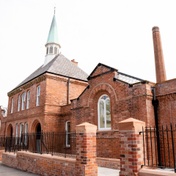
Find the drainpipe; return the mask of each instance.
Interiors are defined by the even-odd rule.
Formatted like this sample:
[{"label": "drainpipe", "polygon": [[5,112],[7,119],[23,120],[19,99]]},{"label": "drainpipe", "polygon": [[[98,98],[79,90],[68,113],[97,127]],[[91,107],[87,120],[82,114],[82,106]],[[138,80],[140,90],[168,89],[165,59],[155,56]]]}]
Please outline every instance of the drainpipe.
[{"label": "drainpipe", "polygon": [[69,103],[69,98],[70,86],[70,78],[68,78],[67,83],[67,106]]},{"label": "drainpipe", "polygon": [[157,144],[158,150],[157,149],[158,157],[158,166],[160,166],[161,168],[162,164],[161,160],[160,145],[160,138],[159,129],[158,114],[158,108],[159,102],[157,98],[156,97],[156,92],[155,87],[152,87],[152,93],[153,95],[152,104],[154,108],[155,125],[156,129],[157,140]]}]

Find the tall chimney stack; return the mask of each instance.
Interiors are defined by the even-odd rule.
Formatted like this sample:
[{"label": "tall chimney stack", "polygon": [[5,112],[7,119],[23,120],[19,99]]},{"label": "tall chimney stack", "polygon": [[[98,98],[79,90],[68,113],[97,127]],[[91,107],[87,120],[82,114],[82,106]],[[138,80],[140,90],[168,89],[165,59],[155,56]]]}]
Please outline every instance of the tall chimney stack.
[{"label": "tall chimney stack", "polygon": [[161,40],[160,36],[159,27],[156,26],[152,28],[153,34],[153,43],[154,47],[155,63],[156,78],[156,82],[159,83],[160,83],[166,80],[166,76],[165,67],[163,54]]}]

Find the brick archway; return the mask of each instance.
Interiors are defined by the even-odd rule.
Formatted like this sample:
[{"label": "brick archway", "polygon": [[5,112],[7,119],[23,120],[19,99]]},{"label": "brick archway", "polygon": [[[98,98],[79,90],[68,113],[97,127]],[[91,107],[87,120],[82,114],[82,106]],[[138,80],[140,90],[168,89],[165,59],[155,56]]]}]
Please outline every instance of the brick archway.
[{"label": "brick archway", "polygon": [[41,122],[37,119],[33,121],[31,128],[31,132],[34,133],[39,132],[39,127],[40,129],[40,133],[42,129]]},{"label": "brick archway", "polygon": [[7,133],[6,133],[8,137],[12,137],[13,135],[13,128],[12,124],[9,124],[7,128]]},{"label": "brick archway", "polygon": [[92,90],[89,96],[88,101],[88,107],[90,102],[91,104],[92,102],[92,101],[99,91],[100,92],[107,92],[110,96],[110,97],[116,101],[117,101],[117,97],[116,93],[114,89],[110,84],[106,83],[103,83],[96,85]]}]

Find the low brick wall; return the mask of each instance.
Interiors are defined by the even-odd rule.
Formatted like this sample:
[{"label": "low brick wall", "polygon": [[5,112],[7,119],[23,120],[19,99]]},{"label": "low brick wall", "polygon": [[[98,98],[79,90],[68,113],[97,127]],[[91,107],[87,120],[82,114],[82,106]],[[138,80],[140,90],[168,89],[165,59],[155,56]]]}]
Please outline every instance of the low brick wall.
[{"label": "low brick wall", "polygon": [[100,167],[104,167],[114,169],[120,169],[120,159],[109,158],[105,158],[97,157],[97,165]]},{"label": "low brick wall", "polygon": [[2,163],[5,165],[29,172],[33,173],[47,176],[51,175],[60,176],[71,176],[75,175],[75,164],[76,160],[72,158],[67,158],[55,156],[47,155],[49,154],[45,154],[39,155],[41,154],[36,154],[28,152],[24,152],[20,151],[16,153],[18,154],[8,153],[3,153],[2,158]]}]

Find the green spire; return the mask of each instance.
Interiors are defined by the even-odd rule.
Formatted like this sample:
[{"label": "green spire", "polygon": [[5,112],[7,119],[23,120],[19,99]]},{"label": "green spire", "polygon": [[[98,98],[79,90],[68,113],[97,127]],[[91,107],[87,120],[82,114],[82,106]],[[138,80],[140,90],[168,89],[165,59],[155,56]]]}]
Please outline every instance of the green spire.
[{"label": "green spire", "polygon": [[49,34],[48,35],[47,44],[50,43],[54,43],[59,44],[58,35],[58,31],[55,15],[55,7],[54,9],[54,13],[52,21],[50,28]]}]

